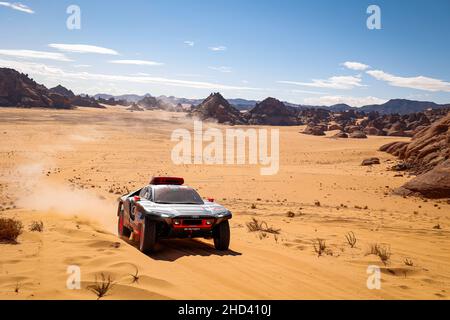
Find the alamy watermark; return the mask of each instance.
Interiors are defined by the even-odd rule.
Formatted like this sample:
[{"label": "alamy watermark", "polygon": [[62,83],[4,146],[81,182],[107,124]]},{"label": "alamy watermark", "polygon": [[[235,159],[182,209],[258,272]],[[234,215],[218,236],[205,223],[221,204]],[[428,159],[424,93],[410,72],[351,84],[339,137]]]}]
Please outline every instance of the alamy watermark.
[{"label": "alamy watermark", "polygon": [[381,8],[377,5],[370,5],[367,9],[367,14],[371,15],[367,18],[366,24],[368,29],[371,30],[380,30],[381,28]]},{"label": "alamy watermark", "polygon": [[265,176],[278,174],[279,168],[279,130],[277,129],[229,129],[221,130],[217,128],[209,128],[204,131],[202,121],[194,121],[192,134],[188,129],[178,129],[174,130],[171,136],[172,142],[178,142],[173,148],[171,154],[171,158],[174,164],[181,165],[201,164],[206,165],[261,165],[260,174]]},{"label": "alamy watermark", "polygon": [[369,265],[367,269],[367,274],[369,275],[366,282],[368,290],[380,290],[381,288],[381,268],[375,265]]},{"label": "alamy watermark", "polygon": [[72,30],[80,30],[81,28],[81,10],[79,6],[77,5],[71,5],[67,7],[66,12],[69,15],[66,21],[66,23],[67,29]]},{"label": "alamy watermark", "polygon": [[66,281],[66,285],[67,289],[72,290],[80,290],[81,288],[81,269],[79,266],[75,265],[71,265],[67,267],[67,271],[68,277]]}]

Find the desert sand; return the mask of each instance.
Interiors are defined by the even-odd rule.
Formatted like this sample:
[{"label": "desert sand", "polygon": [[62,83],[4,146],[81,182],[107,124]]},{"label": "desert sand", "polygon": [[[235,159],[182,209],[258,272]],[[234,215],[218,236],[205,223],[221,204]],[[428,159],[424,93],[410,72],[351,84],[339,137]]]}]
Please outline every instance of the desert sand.
[{"label": "desert sand", "polygon": [[[412,178],[386,169],[397,161],[393,156],[376,151],[384,143],[407,138],[372,137],[362,140],[317,137],[300,134],[301,127],[280,127],[280,172],[274,176],[260,176],[258,166],[173,165],[169,154],[175,143],[169,140],[172,130],[179,128],[192,129],[192,122],[183,114],[158,111],[130,112],[116,106],[105,110],[87,109],[64,111],[36,109],[0,109],[0,217],[13,217],[23,222],[24,231],[16,244],[0,244],[0,299],[97,299],[96,295],[86,288],[102,273],[111,276],[116,284],[105,299],[448,299],[450,292],[450,206],[447,202],[395,196],[390,192]],[[150,178],[157,175],[181,176],[204,197],[211,197],[231,210],[234,216],[231,222],[232,241],[229,251],[221,253],[214,250],[210,240],[172,240],[162,242],[155,254],[144,255],[130,242],[116,236],[116,209],[118,196],[148,183]],[[80,265],[82,284],[81,290],[69,290],[66,286],[68,265]],[[369,290],[366,285],[368,265],[381,267],[381,290]],[[377,256],[368,254],[369,247],[374,243],[389,245],[392,255],[388,264],[384,265]],[[280,231],[278,235],[248,231],[246,225],[253,217]],[[317,238],[325,239],[328,253],[318,257],[312,245]],[[381,166],[361,167],[362,159],[375,156],[381,158]],[[44,232],[30,232],[29,225],[37,219],[44,223]],[[351,248],[344,237],[353,231],[357,239],[356,248]],[[140,280],[132,281],[137,269]],[[405,259],[413,262],[413,266],[406,266]]]}]

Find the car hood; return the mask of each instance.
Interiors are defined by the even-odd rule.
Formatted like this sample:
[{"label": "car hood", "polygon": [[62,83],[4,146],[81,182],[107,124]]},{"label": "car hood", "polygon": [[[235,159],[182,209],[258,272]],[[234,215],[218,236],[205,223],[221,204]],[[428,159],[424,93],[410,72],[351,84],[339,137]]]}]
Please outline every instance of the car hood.
[{"label": "car hood", "polygon": [[206,203],[202,205],[194,205],[172,204],[157,204],[150,201],[145,201],[145,200],[138,203],[150,214],[166,214],[172,217],[181,216],[196,216],[203,217],[201,216],[215,217],[219,215],[225,215],[230,213],[225,207],[215,203]]}]

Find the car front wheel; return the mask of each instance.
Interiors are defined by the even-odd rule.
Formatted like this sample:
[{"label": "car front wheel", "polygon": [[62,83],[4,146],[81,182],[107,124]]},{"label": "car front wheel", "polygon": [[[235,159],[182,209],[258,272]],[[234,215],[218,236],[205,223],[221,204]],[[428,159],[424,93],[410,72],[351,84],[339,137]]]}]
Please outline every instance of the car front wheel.
[{"label": "car front wheel", "polygon": [[217,226],[216,226],[213,232],[214,240],[214,244],[216,249],[222,251],[228,250],[230,242],[230,229],[228,219]]},{"label": "car front wheel", "polygon": [[142,225],[140,237],[140,243],[139,248],[141,252],[146,253],[152,252],[155,248],[156,244],[156,223],[153,221],[149,221],[149,219],[145,218]]}]

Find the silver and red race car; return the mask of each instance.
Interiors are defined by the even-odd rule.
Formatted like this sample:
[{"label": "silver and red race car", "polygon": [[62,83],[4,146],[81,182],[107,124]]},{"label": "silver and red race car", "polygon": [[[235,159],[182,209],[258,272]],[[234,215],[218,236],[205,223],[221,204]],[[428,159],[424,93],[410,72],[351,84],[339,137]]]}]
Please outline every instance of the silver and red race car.
[{"label": "silver and red race car", "polygon": [[123,196],[119,199],[118,216],[118,235],[139,241],[139,249],[143,252],[152,252],[159,239],[182,238],[199,238],[214,239],[215,248],[222,251],[228,250],[230,241],[230,229],[228,220],[232,218],[231,212],[211,199],[205,200],[192,188],[184,185],[184,179],[172,177],[154,177],[148,186]]}]

